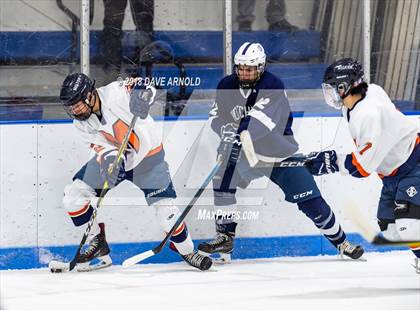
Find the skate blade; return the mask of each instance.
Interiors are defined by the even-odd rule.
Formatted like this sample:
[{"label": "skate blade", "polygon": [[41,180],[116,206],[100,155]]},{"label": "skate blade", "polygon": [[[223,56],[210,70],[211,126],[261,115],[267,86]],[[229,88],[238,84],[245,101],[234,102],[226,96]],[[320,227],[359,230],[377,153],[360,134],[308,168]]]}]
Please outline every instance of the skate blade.
[{"label": "skate blade", "polygon": [[218,265],[230,264],[231,262],[231,254],[225,253],[218,253],[219,255],[219,257],[217,257],[213,258],[213,262]]},{"label": "skate blade", "polygon": [[[230,264],[231,262],[231,254],[227,253],[209,253],[198,250],[198,253],[204,256],[211,257],[214,264],[221,265],[226,264]],[[215,255],[219,255],[220,256],[215,256]]]},{"label": "skate blade", "polygon": [[91,264],[90,262],[82,263],[77,264],[77,268],[76,266],[78,272],[88,272],[92,271],[106,268],[111,266],[112,264],[112,260],[109,255],[106,255],[104,256],[96,258],[100,261],[99,262],[95,264]]},{"label": "skate blade", "polygon": [[363,257],[363,256],[356,259],[352,259],[352,258],[345,255],[340,255],[340,253],[337,257],[338,262],[339,261],[348,262],[367,262],[367,259]]},{"label": "skate blade", "polygon": [[200,254],[211,258],[214,264],[219,265],[221,265],[230,264],[232,260],[231,255],[232,254],[226,253],[209,253],[198,250],[199,255]]},{"label": "skate blade", "polygon": [[218,272],[218,270],[219,269],[215,268],[215,264],[211,264],[213,265],[207,270],[203,271],[204,272]]}]

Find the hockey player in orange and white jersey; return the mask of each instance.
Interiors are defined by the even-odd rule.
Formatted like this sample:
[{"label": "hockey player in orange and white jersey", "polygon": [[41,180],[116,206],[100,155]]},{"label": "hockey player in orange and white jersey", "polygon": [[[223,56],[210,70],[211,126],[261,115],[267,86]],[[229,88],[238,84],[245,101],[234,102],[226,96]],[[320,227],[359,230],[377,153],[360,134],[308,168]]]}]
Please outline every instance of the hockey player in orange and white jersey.
[{"label": "hockey player in orange and white jersey", "polygon": [[[420,240],[420,129],[418,123],[398,111],[386,93],[379,85],[365,83],[362,67],[358,61],[350,58],[346,58],[333,63],[326,69],[323,86],[324,96],[327,104],[342,110],[343,116],[348,122],[351,135],[358,150],[350,154],[338,154],[333,150],[318,153],[312,160],[309,167],[312,174],[319,175],[336,172],[357,177],[366,177],[375,172],[382,179],[383,185],[377,213],[378,225],[386,238],[401,240]],[[416,256],[416,265],[419,269],[420,248],[413,247],[412,250]]]},{"label": "hockey player in orange and white jersey", "polygon": [[[84,142],[94,151],[94,156],[73,176],[73,182],[65,187],[63,202],[73,222],[77,226],[85,225],[90,219],[97,202],[105,180],[107,180],[110,188],[114,187],[124,180],[129,180],[144,192],[147,203],[155,208],[162,229],[166,232],[170,230],[178,218],[179,210],[173,203],[176,194],[172,184],[167,163],[164,158],[164,148],[153,119],[149,114],[149,109],[155,98],[156,90],[150,86],[145,89],[133,89],[122,83],[114,82],[99,88],[94,88],[94,83],[88,76],[78,73],[67,76],[62,85],[60,96],[66,111],[74,120],[74,124]],[[110,266],[112,261],[109,255],[110,251],[105,236],[105,224],[98,219],[94,223],[91,228],[88,248],[81,255],[78,261],[78,270],[90,270]],[[212,261],[194,250],[192,241],[184,221],[172,235],[170,247],[179,253],[188,264],[201,270],[206,270],[211,267]],[[134,116],[139,117],[130,136],[128,146],[121,164],[109,174],[108,169],[114,162],[120,145]],[[97,257],[101,263],[93,265],[91,261]]]}]

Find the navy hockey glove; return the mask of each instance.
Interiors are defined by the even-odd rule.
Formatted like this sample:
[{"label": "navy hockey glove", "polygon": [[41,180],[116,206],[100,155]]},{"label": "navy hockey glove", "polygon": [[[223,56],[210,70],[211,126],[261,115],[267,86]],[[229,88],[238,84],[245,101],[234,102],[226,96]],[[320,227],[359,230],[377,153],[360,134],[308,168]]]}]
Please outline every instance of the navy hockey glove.
[{"label": "navy hockey glove", "polygon": [[130,112],[134,115],[143,119],[144,119],[148,116],[150,108],[153,103],[156,93],[156,89],[152,86],[147,86],[147,89],[133,89],[130,98],[129,106],[130,108]]},{"label": "navy hockey glove", "polygon": [[229,123],[221,127],[221,141],[217,150],[218,155],[218,159],[224,162],[228,162],[230,164],[235,164],[239,160],[241,148],[241,144],[240,137],[237,133],[237,128],[234,123]]},{"label": "navy hockey glove", "polygon": [[116,157],[115,152],[113,151],[104,154],[102,160],[100,164],[100,173],[103,181],[107,180],[109,188],[113,188],[120,182],[125,179],[126,175],[125,168],[125,159],[124,155],[118,166],[117,164],[112,170],[110,174],[110,167],[114,164]]},{"label": "navy hockey glove", "polygon": [[331,151],[315,152],[308,155],[308,162],[305,164],[312,175],[320,176],[320,175],[333,173],[338,172],[339,168],[337,162],[337,153],[333,150],[329,150]]}]

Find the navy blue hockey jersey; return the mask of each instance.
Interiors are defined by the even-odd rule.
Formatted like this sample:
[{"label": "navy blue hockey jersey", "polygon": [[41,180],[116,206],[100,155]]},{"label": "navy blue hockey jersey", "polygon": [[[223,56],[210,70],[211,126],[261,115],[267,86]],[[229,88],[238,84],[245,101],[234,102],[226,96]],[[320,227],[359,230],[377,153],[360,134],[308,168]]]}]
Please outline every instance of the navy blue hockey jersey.
[{"label": "navy blue hockey jersey", "polygon": [[211,125],[213,130],[220,136],[222,126],[229,123],[235,124],[238,128],[238,134],[244,130],[248,130],[253,140],[255,151],[260,160],[270,162],[293,155],[298,149],[298,144],[293,137],[293,133],[291,128],[293,120],[289,104],[282,81],[270,72],[265,71],[253,89],[240,89],[237,75],[233,74],[225,77],[218,83],[216,98],[213,108],[210,112],[210,116],[213,117]]}]

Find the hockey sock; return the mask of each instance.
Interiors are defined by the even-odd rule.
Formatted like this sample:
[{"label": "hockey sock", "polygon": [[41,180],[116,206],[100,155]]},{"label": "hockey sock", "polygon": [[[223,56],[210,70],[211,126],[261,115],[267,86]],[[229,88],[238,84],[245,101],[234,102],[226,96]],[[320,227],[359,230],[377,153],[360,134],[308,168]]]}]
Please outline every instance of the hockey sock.
[{"label": "hockey sock", "polygon": [[172,241],[170,247],[174,250],[171,246],[175,247],[177,252],[178,252],[182,255],[186,255],[194,251],[194,246],[190,235],[189,234],[186,224],[184,222],[175,230],[170,239]]},{"label": "hockey sock", "polygon": [[316,226],[325,237],[336,247],[343,242],[346,238],[346,234],[342,229],[340,225],[336,220],[334,212],[332,210],[322,197],[318,197],[313,199],[298,203],[299,210],[303,212],[307,217],[311,219]]},{"label": "hockey sock", "polygon": [[227,223],[218,223],[217,219],[216,222],[216,232],[221,233],[227,234],[233,237],[235,236],[236,229],[237,223],[232,221],[233,222]]},{"label": "hockey sock", "polygon": [[216,232],[221,233],[228,234],[231,236],[235,236],[235,234],[237,223],[232,220],[236,216],[237,212],[237,208],[236,204],[230,204],[232,205],[216,206],[215,207],[215,214]]}]

